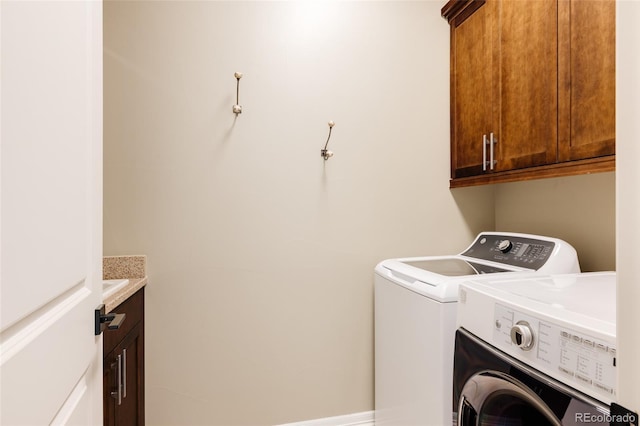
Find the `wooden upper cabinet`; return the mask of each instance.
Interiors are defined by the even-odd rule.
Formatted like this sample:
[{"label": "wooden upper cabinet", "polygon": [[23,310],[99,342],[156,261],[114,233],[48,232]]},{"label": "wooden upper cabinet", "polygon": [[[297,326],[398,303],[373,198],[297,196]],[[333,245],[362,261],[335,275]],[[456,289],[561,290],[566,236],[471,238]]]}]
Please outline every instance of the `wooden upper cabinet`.
[{"label": "wooden upper cabinet", "polygon": [[559,50],[560,54],[559,71],[560,76],[559,85],[560,90],[558,118],[562,130],[559,136],[559,161],[569,161],[615,154],[615,1],[571,1],[565,0],[559,2],[558,7],[560,17],[559,40]]},{"label": "wooden upper cabinet", "polygon": [[615,129],[615,4],[613,0],[451,0],[443,7],[442,14],[451,24],[451,187],[567,175],[614,169]]},{"label": "wooden upper cabinet", "polygon": [[495,33],[497,50],[493,53],[497,63],[493,74],[496,81],[496,99],[493,106],[496,110],[492,129],[497,135],[495,171],[511,170],[547,164],[555,162],[557,153],[557,34],[557,10],[555,0],[511,0],[513,1],[494,1],[498,22]]},{"label": "wooden upper cabinet", "polygon": [[451,42],[451,112],[451,156],[452,176],[457,177],[476,175],[483,172],[483,141],[489,134],[492,124],[493,107],[491,99],[493,92],[492,69],[492,15],[488,10],[490,6],[486,3],[478,1],[474,3],[452,21]]}]

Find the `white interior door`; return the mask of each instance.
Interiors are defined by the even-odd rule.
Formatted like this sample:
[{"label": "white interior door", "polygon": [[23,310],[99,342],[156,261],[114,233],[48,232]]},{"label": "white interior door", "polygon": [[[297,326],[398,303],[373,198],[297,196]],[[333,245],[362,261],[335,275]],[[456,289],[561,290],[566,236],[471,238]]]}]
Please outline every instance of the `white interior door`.
[{"label": "white interior door", "polygon": [[1,70],[0,75],[0,370],[0,425],[102,424],[102,337],[94,335],[93,314],[101,299],[102,249],[102,4],[98,1],[43,1],[1,0],[0,5]]}]

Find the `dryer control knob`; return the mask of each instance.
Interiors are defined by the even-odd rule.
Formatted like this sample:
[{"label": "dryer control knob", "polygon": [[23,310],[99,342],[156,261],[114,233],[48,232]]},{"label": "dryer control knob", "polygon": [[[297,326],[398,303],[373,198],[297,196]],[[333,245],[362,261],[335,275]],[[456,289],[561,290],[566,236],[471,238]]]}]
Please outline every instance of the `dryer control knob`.
[{"label": "dryer control knob", "polygon": [[498,244],[498,249],[503,253],[507,253],[512,249],[513,245],[511,241],[507,239],[503,240]]},{"label": "dryer control knob", "polygon": [[534,337],[533,332],[529,324],[525,321],[520,321],[512,327],[510,332],[511,340],[514,344],[520,348],[525,351],[532,350],[534,342]]}]

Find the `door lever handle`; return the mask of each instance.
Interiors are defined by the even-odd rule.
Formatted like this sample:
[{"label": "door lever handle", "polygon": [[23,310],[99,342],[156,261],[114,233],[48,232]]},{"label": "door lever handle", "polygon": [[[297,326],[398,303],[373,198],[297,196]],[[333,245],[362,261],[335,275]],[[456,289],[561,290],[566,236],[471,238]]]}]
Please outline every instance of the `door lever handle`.
[{"label": "door lever handle", "polygon": [[95,335],[99,335],[106,329],[113,330],[118,330],[126,318],[126,314],[119,314],[113,313],[105,314],[105,306],[106,305],[102,304],[97,307],[94,312],[95,328]]}]

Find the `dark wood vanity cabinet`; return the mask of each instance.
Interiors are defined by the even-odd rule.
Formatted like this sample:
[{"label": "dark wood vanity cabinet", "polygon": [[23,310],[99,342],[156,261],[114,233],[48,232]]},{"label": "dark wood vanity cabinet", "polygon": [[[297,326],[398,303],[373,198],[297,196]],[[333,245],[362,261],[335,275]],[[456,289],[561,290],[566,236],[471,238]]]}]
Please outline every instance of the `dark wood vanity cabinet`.
[{"label": "dark wood vanity cabinet", "polygon": [[104,425],[114,426],[131,425],[145,425],[144,368],[144,286],[112,311],[126,314],[125,320],[119,330],[111,330],[104,333],[103,384],[104,416]]},{"label": "dark wood vanity cabinet", "polygon": [[450,23],[451,161],[451,187],[559,176],[615,169],[615,4],[613,0],[451,0],[443,7],[442,14]]}]

